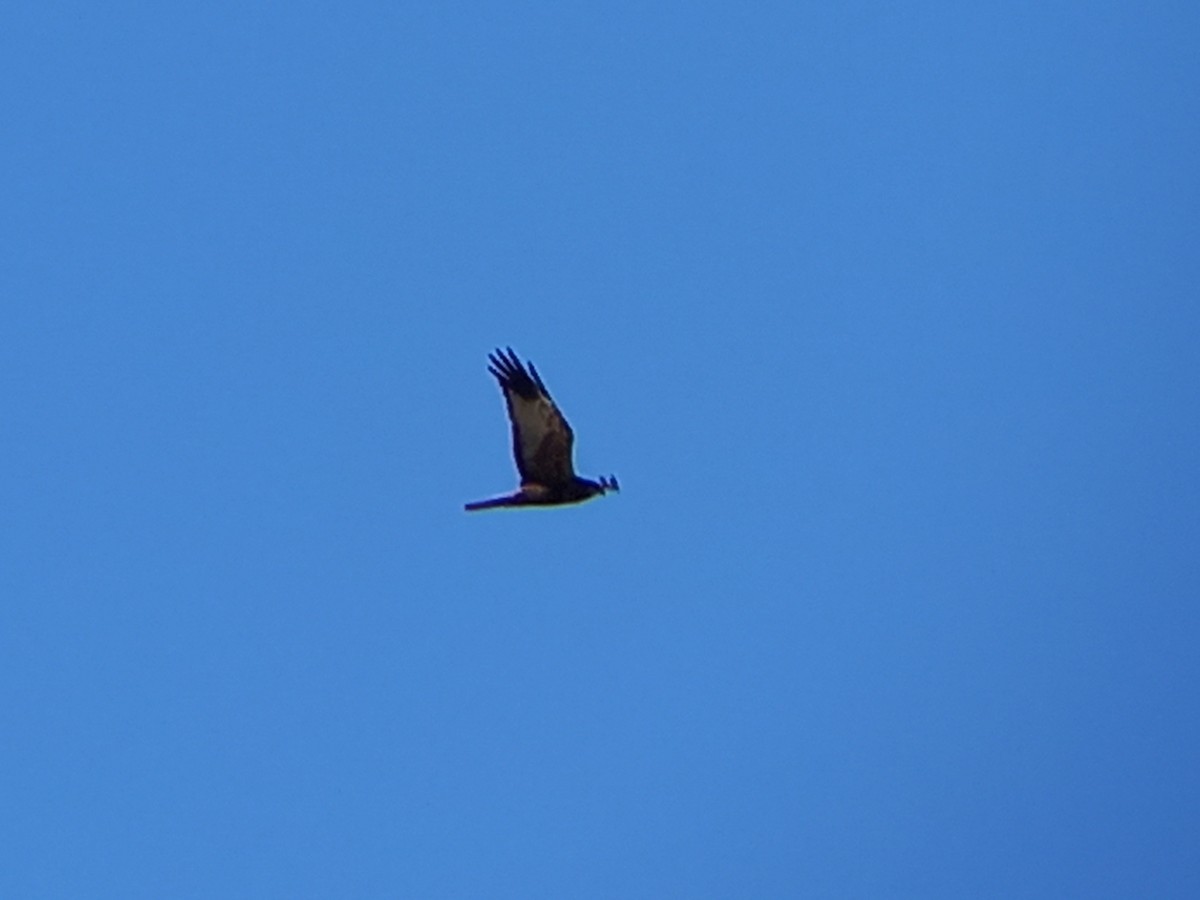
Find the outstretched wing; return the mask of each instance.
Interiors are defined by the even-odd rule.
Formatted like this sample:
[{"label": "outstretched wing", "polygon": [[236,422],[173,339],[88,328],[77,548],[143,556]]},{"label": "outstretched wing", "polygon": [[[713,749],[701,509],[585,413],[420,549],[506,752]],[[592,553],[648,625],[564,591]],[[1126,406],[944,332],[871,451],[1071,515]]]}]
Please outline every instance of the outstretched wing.
[{"label": "outstretched wing", "polygon": [[504,394],[512,426],[515,461],[523,484],[531,483],[549,486],[570,482],[574,477],[572,457],[573,432],[563,416],[551,399],[545,386],[532,363],[526,368],[509,347],[506,353],[498,349],[489,356],[489,372],[495,376]]}]

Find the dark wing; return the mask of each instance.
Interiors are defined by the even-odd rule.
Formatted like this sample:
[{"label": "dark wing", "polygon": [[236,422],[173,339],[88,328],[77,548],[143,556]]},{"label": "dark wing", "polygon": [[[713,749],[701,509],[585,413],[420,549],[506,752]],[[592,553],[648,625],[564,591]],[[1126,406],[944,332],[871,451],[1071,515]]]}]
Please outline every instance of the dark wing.
[{"label": "dark wing", "polygon": [[495,376],[505,396],[509,417],[512,423],[514,455],[522,483],[534,483],[548,486],[570,482],[574,477],[572,458],[573,432],[563,416],[551,399],[545,386],[532,363],[526,368],[509,347],[506,353],[497,349],[490,357],[489,372]]}]

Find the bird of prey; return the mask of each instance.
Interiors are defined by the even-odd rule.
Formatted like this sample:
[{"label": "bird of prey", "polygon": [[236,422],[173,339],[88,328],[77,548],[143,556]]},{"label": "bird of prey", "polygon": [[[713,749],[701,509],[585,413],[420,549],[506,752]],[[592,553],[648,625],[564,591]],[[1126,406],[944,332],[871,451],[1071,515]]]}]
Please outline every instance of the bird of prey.
[{"label": "bird of prey", "polygon": [[498,349],[489,356],[489,372],[496,378],[504,395],[512,428],[514,457],[520,477],[520,488],[513,494],[465,504],[466,511],[499,507],[544,506],[578,503],[610,491],[620,491],[615,477],[602,477],[597,481],[579,477],[573,470],[573,431],[551,398],[533,363],[524,366],[510,347],[506,352]]}]

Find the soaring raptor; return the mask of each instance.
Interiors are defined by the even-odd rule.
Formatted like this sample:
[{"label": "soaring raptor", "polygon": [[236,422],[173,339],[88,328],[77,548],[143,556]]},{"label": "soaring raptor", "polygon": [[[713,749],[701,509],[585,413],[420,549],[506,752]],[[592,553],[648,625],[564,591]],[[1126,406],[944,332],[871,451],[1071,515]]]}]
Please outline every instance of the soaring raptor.
[{"label": "soaring raptor", "polygon": [[598,482],[575,475],[572,462],[573,432],[552,399],[533,364],[523,365],[512,349],[498,350],[489,355],[489,371],[497,380],[504,395],[512,427],[514,456],[521,481],[519,490],[513,494],[465,504],[467,511],[498,507],[538,505],[544,506],[577,503],[620,488],[615,477],[601,477]]}]

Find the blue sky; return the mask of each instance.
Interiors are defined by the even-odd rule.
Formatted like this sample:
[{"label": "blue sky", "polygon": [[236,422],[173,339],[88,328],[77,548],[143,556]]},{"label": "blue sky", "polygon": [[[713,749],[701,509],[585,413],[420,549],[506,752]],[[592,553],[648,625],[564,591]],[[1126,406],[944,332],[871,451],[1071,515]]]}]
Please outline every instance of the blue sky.
[{"label": "blue sky", "polygon": [[[0,77],[6,136],[0,144],[0,415],[0,894],[10,897],[1193,897],[1200,893],[1199,527],[1200,11],[1187,3],[819,4],[58,4],[7,9],[0,24]],[[576,508],[464,515],[460,505],[515,485],[501,397],[484,366],[490,349],[509,344],[536,364],[576,431],[579,471],[619,476],[624,492]]]}]

